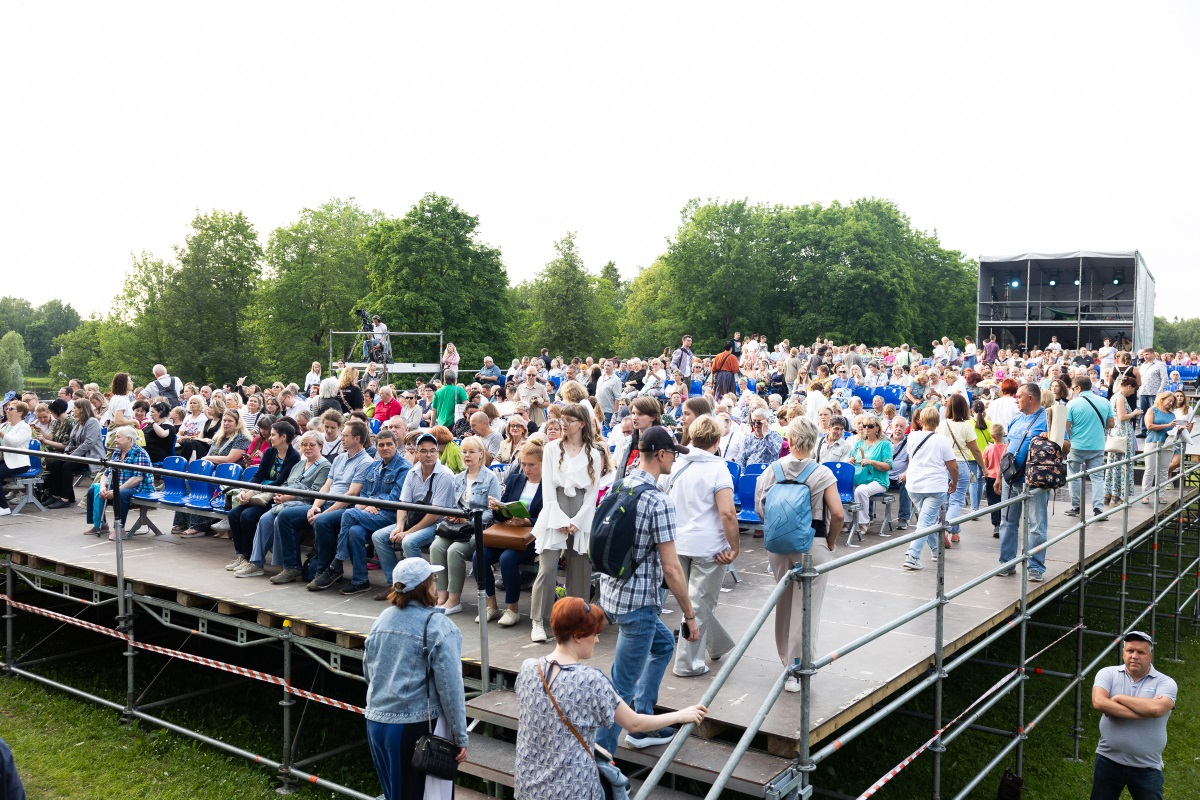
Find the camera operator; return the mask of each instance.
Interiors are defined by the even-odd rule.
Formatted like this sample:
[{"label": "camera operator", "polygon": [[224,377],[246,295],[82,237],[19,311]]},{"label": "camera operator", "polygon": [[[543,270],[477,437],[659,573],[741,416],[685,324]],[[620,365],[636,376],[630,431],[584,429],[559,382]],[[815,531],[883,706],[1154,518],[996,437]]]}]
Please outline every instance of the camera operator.
[{"label": "camera operator", "polygon": [[[365,312],[359,312],[363,322],[363,331],[373,334],[363,343],[363,361],[372,361],[379,360],[385,362],[390,361],[390,338],[388,334],[388,327],[383,323],[378,315],[372,315],[368,318]],[[382,357],[378,359],[374,358],[370,355],[377,348],[381,348]]]}]

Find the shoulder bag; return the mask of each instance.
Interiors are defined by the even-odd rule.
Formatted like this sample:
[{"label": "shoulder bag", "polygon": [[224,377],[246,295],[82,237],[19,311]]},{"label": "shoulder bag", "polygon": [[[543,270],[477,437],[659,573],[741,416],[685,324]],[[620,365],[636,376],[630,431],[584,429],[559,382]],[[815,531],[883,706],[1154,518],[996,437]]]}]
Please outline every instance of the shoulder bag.
[{"label": "shoulder bag", "polygon": [[[1125,436],[1118,432],[1117,425],[1114,428],[1106,431],[1104,451],[1107,453],[1118,454],[1124,456],[1127,451],[1127,441]],[[1103,417],[1092,403],[1088,400],[1088,404],[1095,410],[1103,428],[1104,421]],[[1123,399],[1122,401],[1127,403],[1127,400]]]},{"label": "shoulder bag", "polygon": [[422,651],[426,661],[426,682],[427,712],[429,732],[418,739],[413,752],[412,767],[423,774],[444,780],[454,781],[458,770],[457,755],[460,749],[453,741],[434,734],[434,720],[431,714],[431,691],[430,687],[434,680],[428,644],[428,626],[432,617],[441,611],[434,611],[428,615],[424,626]]},{"label": "shoulder bag", "polygon": [[[1031,421],[1023,438],[1015,451],[1006,451],[1000,462],[1000,474],[1005,483],[1012,485],[1020,481],[1024,475],[1024,465],[1017,463],[1016,456],[1027,441],[1034,425]],[[1044,414],[1044,408],[1038,412]]]},{"label": "shoulder bag", "polygon": [[539,659],[536,663],[545,690],[561,721],[568,728],[591,758],[596,762],[600,781],[606,800],[623,800],[629,797],[630,784],[628,779],[613,762],[611,756],[601,748],[590,749],[586,741],[562,712],[551,691]]}]

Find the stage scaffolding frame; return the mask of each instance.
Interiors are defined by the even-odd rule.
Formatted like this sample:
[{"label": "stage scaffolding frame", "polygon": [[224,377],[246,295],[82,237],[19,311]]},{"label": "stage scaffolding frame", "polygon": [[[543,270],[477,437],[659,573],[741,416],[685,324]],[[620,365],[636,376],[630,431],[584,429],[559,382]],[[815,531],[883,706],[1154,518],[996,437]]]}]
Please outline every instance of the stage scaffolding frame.
[{"label": "stage scaffolding frame", "polygon": [[[934,691],[933,735],[904,764],[927,752],[932,760],[931,798],[943,798],[941,763],[946,749],[965,731],[983,731],[1007,740],[991,760],[952,797],[964,798],[1012,756],[1019,776],[1023,771],[1024,742],[1057,705],[1070,697],[1074,705],[1073,758],[1081,757],[1083,689],[1087,677],[1118,645],[1121,634],[1147,622],[1163,653],[1169,645],[1177,659],[1183,619],[1188,614],[1193,634],[1200,625],[1197,578],[1200,556],[1200,464],[1187,460],[1171,488],[1179,502],[1160,505],[1158,487],[1140,493],[1094,517],[1089,517],[1088,480],[1081,480],[1082,512],[1079,522],[1035,548],[1028,547],[1030,515],[1024,512],[1018,556],[950,589],[945,582],[944,535],[949,526],[979,518],[993,509],[987,508],[862,549],[815,568],[809,555],[777,584],[699,702],[711,704],[768,618],[790,581],[799,584],[804,599],[802,660],[781,671],[705,798],[717,799],[792,675],[801,680],[801,731],[797,756],[765,791],[770,800],[796,800],[813,796],[812,772],[845,745],[873,728],[925,690]],[[5,646],[2,674],[35,681],[119,712],[123,720],[147,722],[277,771],[280,793],[292,793],[304,782],[359,800],[374,798],[301,768],[363,744],[355,741],[298,761],[295,756],[299,726],[291,719],[296,697],[354,712],[352,705],[294,687],[291,679],[295,655],[310,659],[331,675],[361,684],[361,651],[294,633],[290,626],[275,628],[137,592],[124,575],[120,520],[116,523],[116,585],[41,569],[3,556]],[[139,649],[163,653],[280,687],[283,736],[279,760],[268,758],[146,712],[151,709],[224,688],[226,684],[144,704],[149,685],[139,695],[134,657]],[[896,550],[937,531],[939,548],[935,595],[925,603],[828,654],[817,657],[812,642],[811,594],[814,579],[885,551]],[[928,613],[936,617],[933,669],[860,720],[840,730],[834,740],[814,752],[811,737],[811,678],[834,661]],[[126,702],[115,702],[32,671],[34,666],[107,648],[103,645],[32,660],[16,654],[15,622],[23,611],[92,630],[125,644]],[[1018,568],[1022,588],[1014,615],[962,651],[947,655],[943,633],[946,605],[1010,567]],[[147,644],[135,637],[133,608],[141,609],[157,625],[242,650],[276,646],[280,653],[280,675],[271,675]],[[1075,669],[1070,673],[1051,673],[1068,683],[1041,711],[1026,713],[1025,681],[1029,680],[1026,635],[1030,627],[1055,628],[1075,644]],[[1015,628],[1019,636],[1017,656],[1006,677],[955,718],[945,720],[944,683],[953,671],[967,664],[989,663],[978,655]],[[1035,553],[1046,550],[1078,532],[1078,561],[1068,578],[1033,601],[1024,565]],[[117,606],[117,626],[109,628],[35,606],[15,597],[18,580],[36,596],[69,600],[73,608]],[[1089,564],[1086,555],[1087,527],[1100,520],[1122,519],[1121,543]],[[1152,563],[1141,572],[1151,581],[1144,597],[1130,599],[1139,588],[1105,580],[1106,571],[1116,566],[1121,576],[1132,574],[1129,554],[1149,544]],[[637,791],[635,800],[649,800],[694,726],[684,725]],[[1031,619],[1037,611],[1075,592],[1078,620],[1074,626],[1051,626]],[[977,721],[1003,697],[1016,693],[1017,719],[1009,730],[982,726]],[[1088,605],[1117,609],[1120,631],[1108,633],[1086,629],[1084,620]],[[469,693],[490,691],[486,621],[481,621],[480,680],[465,679]],[[1145,496],[1153,502],[1153,517],[1145,529],[1131,536],[1128,510]],[[121,464],[124,469],[264,490],[262,486]],[[450,509],[354,498],[383,507],[439,513],[461,513]],[[1091,662],[1084,663],[1084,637],[1105,637],[1109,644]],[[107,467],[110,462],[46,453],[42,456]],[[898,769],[885,774],[859,797],[869,797],[893,777]],[[1027,490],[1000,505],[1013,506],[1045,490]],[[289,494],[332,500],[350,498],[291,489]],[[482,553],[482,517],[475,513],[476,554]],[[1146,451],[1118,463],[1131,465],[1148,457]],[[1160,617],[1171,621],[1169,632],[1156,632]],[[1108,464],[1071,478],[1102,472],[1117,464]],[[1092,594],[1087,590],[1093,584],[1113,594]],[[1165,554],[1162,545],[1174,545],[1174,552]]]}]

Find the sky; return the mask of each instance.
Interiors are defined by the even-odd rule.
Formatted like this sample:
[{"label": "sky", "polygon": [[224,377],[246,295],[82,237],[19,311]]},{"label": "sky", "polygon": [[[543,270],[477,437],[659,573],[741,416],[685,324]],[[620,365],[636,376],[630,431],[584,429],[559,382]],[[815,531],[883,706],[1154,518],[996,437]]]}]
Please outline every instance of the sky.
[{"label": "sky", "polygon": [[629,279],[663,252],[690,197],[795,205],[878,197],[893,200],[914,225],[969,256],[1086,250],[1140,250],[1156,279],[1158,316],[1196,316],[1195,199],[1200,167],[1196,130],[1200,92],[1199,3],[642,3],[14,2],[0,4],[0,294],[68,301],[84,314],[105,313],[136,253],[171,257],[197,211],[243,211],[265,241],[273,229],[294,222],[301,210],[340,197],[400,217],[426,192],[444,193],[480,220],[480,239],[501,249],[512,283],[530,279],[554,256],[553,243],[572,230],[585,263],[595,271],[611,259]]}]

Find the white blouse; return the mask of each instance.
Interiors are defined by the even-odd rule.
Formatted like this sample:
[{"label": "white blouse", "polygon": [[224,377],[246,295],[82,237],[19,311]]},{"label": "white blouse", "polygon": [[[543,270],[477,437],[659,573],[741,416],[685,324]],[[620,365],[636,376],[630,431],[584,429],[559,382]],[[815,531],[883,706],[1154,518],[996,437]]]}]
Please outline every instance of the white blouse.
[{"label": "white blouse", "polygon": [[[539,553],[545,550],[565,549],[568,535],[560,529],[573,525],[579,530],[574,536],[573,547],[577,553],[587,554],[590,542],[590,531],[603,471],[603,461],[599,450],[594,448],[590,454],[594,479],[589,481],[588,472],[589,454],[582,450],[572,458],[563,451],[563,439],[548,442],[544,448],[542,473],[543,509],[534,526],[535,550]],[[582,506],[574,516],[569,516],[558,503],[557,488],[562,488],[564,495],[571,498],[583,492]],[[558,463],[562,454],[562,465]]]}]

